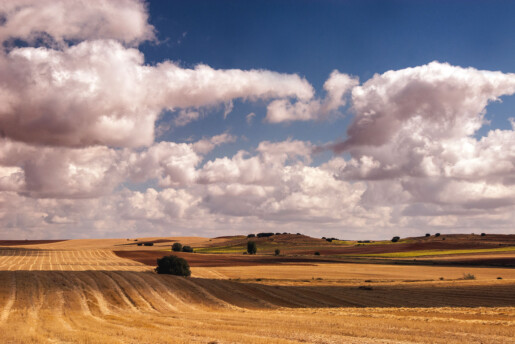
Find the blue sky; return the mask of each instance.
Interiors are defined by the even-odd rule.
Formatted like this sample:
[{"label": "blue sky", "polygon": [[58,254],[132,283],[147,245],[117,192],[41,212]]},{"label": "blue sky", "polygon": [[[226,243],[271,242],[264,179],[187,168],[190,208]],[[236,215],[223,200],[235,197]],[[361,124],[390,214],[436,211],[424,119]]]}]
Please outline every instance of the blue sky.
[{"label": "blue sky", "polygon": [[0,235],[6,238],[85,238],[187,235],[214,236],[263,231],[290,232],[354,239],[375,239],[428,233],[515,233],[515,34],[513,1],[309,1],[303,0],[229,1],[174,1],[26,0],[22,5],[9,1],[0,8]]}]

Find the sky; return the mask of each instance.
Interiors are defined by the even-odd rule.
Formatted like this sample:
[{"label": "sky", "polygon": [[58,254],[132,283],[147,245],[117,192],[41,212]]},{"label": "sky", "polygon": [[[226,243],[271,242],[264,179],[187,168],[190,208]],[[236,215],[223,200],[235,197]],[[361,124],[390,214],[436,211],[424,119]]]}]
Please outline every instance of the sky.
[{"label": "sky", "polygon": [[6,239],[121,238],[160,236],[217,236],[263,232],[289,232],[346,239],[382,239],[423,235],[427,233],[515,233],[515,27],[513,23],[514,1],[339,1],[331,0],[196,1],[7,0],[0,2],[0,236]]}]

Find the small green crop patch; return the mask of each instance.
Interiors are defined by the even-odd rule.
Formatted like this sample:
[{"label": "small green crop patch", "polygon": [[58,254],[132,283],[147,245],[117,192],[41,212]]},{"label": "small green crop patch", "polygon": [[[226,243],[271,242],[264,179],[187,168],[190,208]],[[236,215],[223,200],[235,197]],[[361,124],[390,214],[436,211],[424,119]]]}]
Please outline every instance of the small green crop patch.
[{"label": "small green crop patch", "polygon": [[508,247],[486,249],[467,249],[445,250],[424,250],[404,252],[383,253],[377,254],[357,254],[354,256],[371,257],[397,258],[406,258],[426,256],[450,255],[461,254],[479,253],[500,252],[506,252],[515,251],[515,246]]},{"label": "small green crop patch", "polygon": [[228,246],[210,247],[206,247],[196,248],[194,249],[196,253],[203,253],[220,254],[235,253],[239,253],[246,252],[246,245],[245,248],[242,244],[237,246]]}]

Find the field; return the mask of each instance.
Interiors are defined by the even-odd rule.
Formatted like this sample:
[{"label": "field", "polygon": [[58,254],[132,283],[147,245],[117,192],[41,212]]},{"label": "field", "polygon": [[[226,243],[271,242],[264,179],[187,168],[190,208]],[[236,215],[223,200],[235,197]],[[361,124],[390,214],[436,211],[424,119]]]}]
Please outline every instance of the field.
[{"label": "field", "polygon": [[[498,267],[404,265],[343,262],[338,254],[320,256],[293,254],[276,257],[266,252],[262,255],[178,253],[192,263],[192,278],[154,274],[152,260],[170,253],[170,244],[177,241],[199,248],[228,247],[233,238],[145,238],[138,241],[122,239],[102,240],[74,240],[55,242],[19,242],[2,244],[0,252],[0,338],[2,343],[332,343],[515,343],[515,269]],[[288,245],[287,240],[279,244],[293,253],[309,249],[309,239],[303,239]],[[317,245],[331,251],[338,245],[351,250],[356,246],[341,244],[330,245],[317,241]],[[476,258],[483,253],[468,252],[464,257]],[[491,251],[488,255],[511,254],[504,251]],[[141,242],[154,242],[153,246],[135,246]],[[463,279],[464,274],[473,274],[475,279]],[[396,246],[382,243],[376,246]],[[468,250],[478,249],[474,244]]]}]

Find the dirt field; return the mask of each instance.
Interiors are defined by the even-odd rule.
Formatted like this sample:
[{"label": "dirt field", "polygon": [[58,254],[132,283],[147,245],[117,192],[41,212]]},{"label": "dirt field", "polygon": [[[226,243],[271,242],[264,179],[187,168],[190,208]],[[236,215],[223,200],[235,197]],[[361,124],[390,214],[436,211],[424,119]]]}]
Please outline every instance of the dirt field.
[{"label": "dirt field", "polygon": [[[515,343],[515,273],[514,269],[398,266],[357,264],[303,263],[284,263],[280,265],[192,267],[192,278],[158,275],[152,272],[152,267],[115,255],[111,249],[103,248],[94,249],[84,241],[71,241],[40,246],[0,248],[0,342],[7,343],[282,343]],[[461,280],[462,273],[473,273],[477,280]],[[98,246],[115,248],[124,241],[99,244]]]}]

